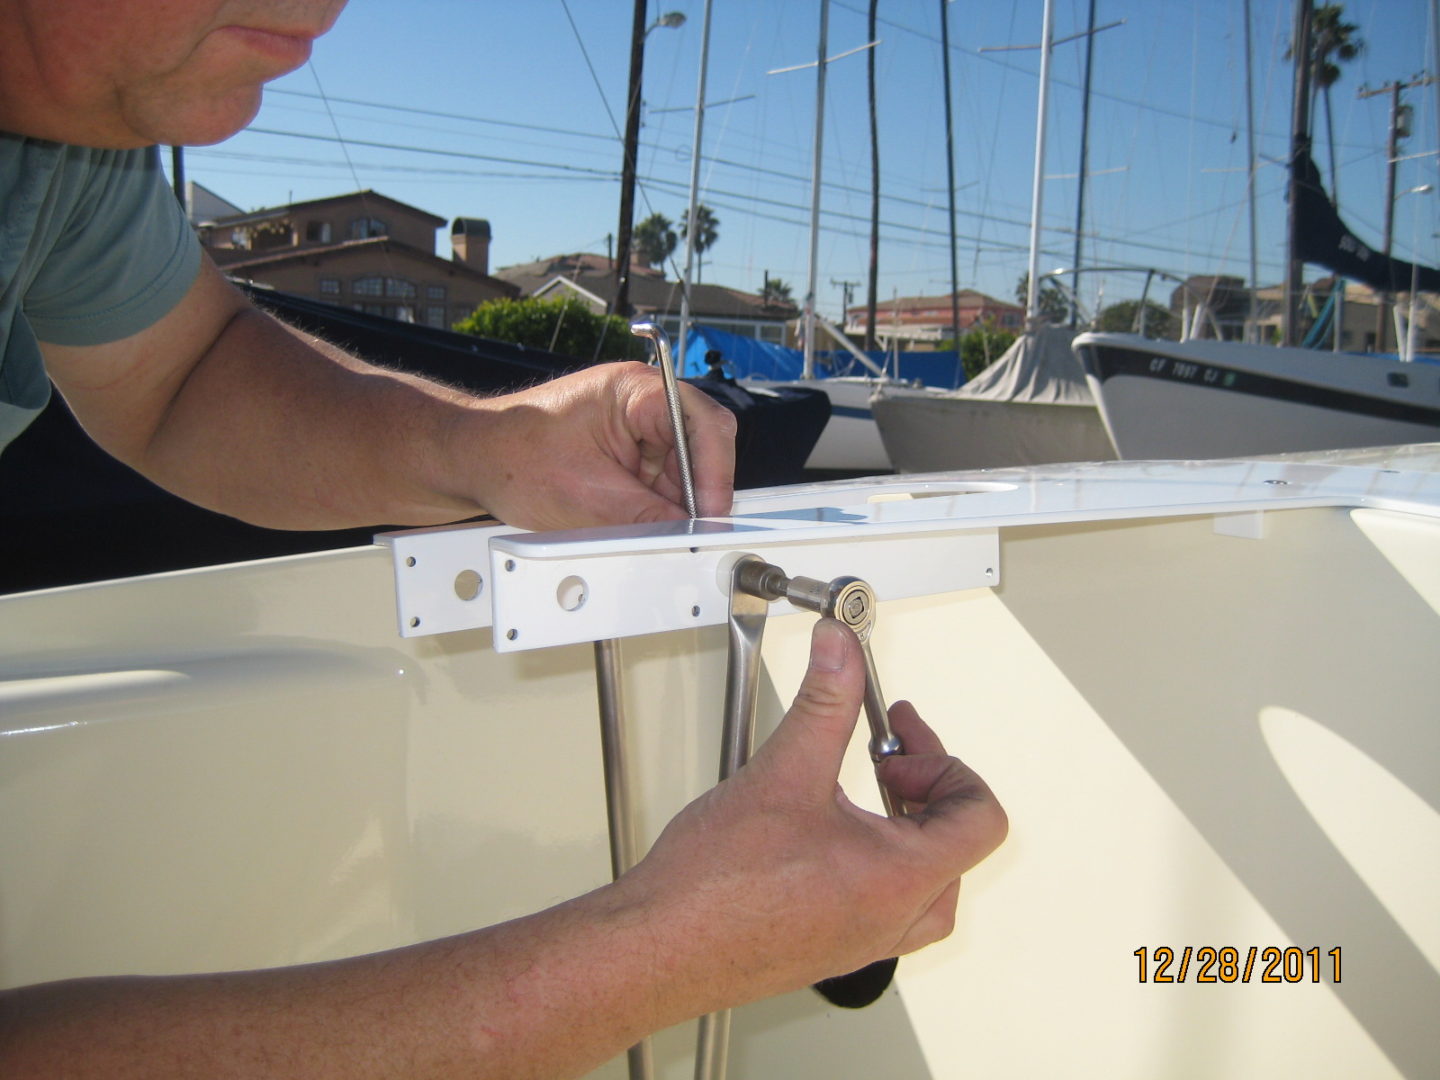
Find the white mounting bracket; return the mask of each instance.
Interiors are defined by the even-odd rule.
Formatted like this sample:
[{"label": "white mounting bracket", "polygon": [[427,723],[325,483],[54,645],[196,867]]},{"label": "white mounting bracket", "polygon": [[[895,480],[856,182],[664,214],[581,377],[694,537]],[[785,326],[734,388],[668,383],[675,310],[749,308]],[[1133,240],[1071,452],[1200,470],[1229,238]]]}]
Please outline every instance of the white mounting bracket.
[{"label": "white mounting bracket", "polygon": [[[916,502],[912,493],[866,489],[854,505],[779,505],[771,498],[766,512],[715,519],[531,534],[505,527],[453,526],[388,534],[377,539],[391,548],[396,576],[400,632],[405,638],[492,626],[495,650],[505,652],[721,624],[728,618],[728,567],[739,554],[757,552],[789,573],[822,580],[849,574],[866,580],[883,600],[999,584],[998,529],[932,516],[940,507]],[[963,494],[978,487],[954,484],[938,494]]]}]

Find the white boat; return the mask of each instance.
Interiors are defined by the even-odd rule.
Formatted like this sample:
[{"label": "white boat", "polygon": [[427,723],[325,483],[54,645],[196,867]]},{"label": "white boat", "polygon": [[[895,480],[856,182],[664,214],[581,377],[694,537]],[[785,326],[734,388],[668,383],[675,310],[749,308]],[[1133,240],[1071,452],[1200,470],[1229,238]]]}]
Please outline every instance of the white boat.
[{"label": "white boat", "polygon": [[853,475],[887,473],[900,467],[893,463],[879,428],[871,400],[882,390],[887,397],[909,400],[925,398],[940,391],[911,383],[868,376],[837,376],[824,378],[803,378],[777,383],[745,381],[746,388],[793,387],[820,390],[826,394],[831,404],[830,419],[806,462],[806,469],[824,472],[849,473]]},{"label": "white boat", "polygon": [[1121,334],[1095,333],[1081,335],[1073,343],[1108,431],[1122,459],[1206,458],[1433,441],[1440,437],[1440,366],[1373,355],[1358,355],[1207,340],[1168,342]]},{"label": "white boat", "polygon": [[956,391],[898,394],[883,386],[870,403],[885,451],[896,469],[902,472],[921,472],[1114,459],[1117,455],[1080,368],[1070,350],[1072,331],[1047,327],[1017,339],[1001,358]]},{"label": "white boat", "polygon": [[[738,551],[759,553],[798,575],[859,574],[883,597],[872,645],[887,691],[913,700],[950,746],[986,776],[1011,816],[1009,842],[966,877],[955,934],[900,963],[894,985],[869,1009],[838,1010],[808,990],[736,1011],[729,1064],[732,1078],[948,1080],[958,1077],[1250,1078],[1434,1076],[1440,994],[1440,744],[1433,659],[1440,653],[1440,446],[1259,461],[1103,464],[884,478],[746,493],[730,519],[684,532],[659,527],[547,535],[463,527],[406,534],[384,545],[0,597],[0,982],[7,986],[89,974],[186,972],[306,963],[437,937],[547,906],[609,878],[592,639],[619,638],[641,847],[716,775],[725,662],[725,605],[718,569]],[[774,607],[764,648],[763,733],[800,682],[811,619]],[[690,1077],[695,1027],[687,1023],[655,1037],[656,1076]],[[868,760],[858,742],[843,779],[857,801],[874,800]],[[547,761],[544,798],[519,761]],[[624,1077],[623,1056],[592,1075]]]}]

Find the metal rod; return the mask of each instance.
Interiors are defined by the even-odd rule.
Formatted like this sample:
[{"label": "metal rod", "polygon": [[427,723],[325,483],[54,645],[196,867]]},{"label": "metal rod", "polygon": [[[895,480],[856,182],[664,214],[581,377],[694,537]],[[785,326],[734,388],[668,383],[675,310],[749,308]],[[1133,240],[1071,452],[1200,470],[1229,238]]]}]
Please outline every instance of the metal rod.
[{"label": "metal rod", "polygon": [[[723,782],[744,766],[752,751],[760,676],[761,647],[770,599],[741,584],[750,576],[771,568],[757,555],[743,555],[732,567],[730,580],[729,641],[719,778]],[[694,1080],[723,1080],[727,1071],[730,1028],[730,1010],[723,1010],[699,1018]]]},{"label": "metal rod", "polygon": [[[633,809],[630,790],[622,674],[618,640],[601,640],[594,643],[594,655],[601,733],[601,744],[612,875],[617,879],[637,862],[634,835]],[[654,1075],[653,1052],[650,1038],[646,1037],[626,1050],[630,1080],[650,1080]]]},{"label": "metal rod", "polygon": [[632,334],[652,340],[656,351],[656,361],[661,370],[675,443],[675,451],[686,510],[691,519],[699,518],[698,504],[682,408],[679,398],[678,386],[671,358],[668,338],[663,329],[652,323],[638,322],[631,325]]}]

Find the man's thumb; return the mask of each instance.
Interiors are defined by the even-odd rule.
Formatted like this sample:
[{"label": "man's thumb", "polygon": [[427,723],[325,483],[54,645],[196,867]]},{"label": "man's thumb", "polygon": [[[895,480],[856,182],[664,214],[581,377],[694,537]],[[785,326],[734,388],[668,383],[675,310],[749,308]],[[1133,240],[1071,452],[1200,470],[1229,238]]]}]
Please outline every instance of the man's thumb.
[{"label": "man's thumb", "polygon": [[795,700],[774,733],[756,755],[756,764],[764,761],[763,769],[781,771],[794,791],[830,799],[858,715],[864,692],[865,667],[860,646],[853,632],[834,619],[820,619],[812,632],[810,662]]}]

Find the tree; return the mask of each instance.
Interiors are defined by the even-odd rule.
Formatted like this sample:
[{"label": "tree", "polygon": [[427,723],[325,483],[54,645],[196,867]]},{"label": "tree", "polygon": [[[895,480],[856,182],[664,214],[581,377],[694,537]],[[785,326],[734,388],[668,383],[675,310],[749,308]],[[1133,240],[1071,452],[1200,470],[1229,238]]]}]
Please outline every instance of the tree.
[{"label": "tree", "polygon": [[[1138,316],[1140,309],[1140,300],[1126,300],[1107,306],[1097,313],[1094,326],[1096,330],[1122,333],[1139,332]],[[1174,340],[1178,337],[1178,321],[1170,310],[1152,301],[1146,300],[1144,311],[1145,319],[1144,332],[1147,337]]]},{"label": "tree", "polygon": [[[958,346],[962,367],[966,380],[972,379],[997,360],[1014,342],[1017,336],[1015,332],[999,328],[992,317],[977,324],[959,338]],[[958,344],[953,338],[938,343],[938,350],[945,351],[956,349]]]},{"label": "tree", "polygon": [[796,305],[792,295],[792,287],[781,279],[766,277],[762,292],[762,302],[765,307],[795,309]]},{"label": "tree", "polygon": [[549,351],[589,361],[645,358],[645,342],[630,333],[628,321],[620,317],[597,314],[575,297],[552,299],[528,297],[517,299],[502,299],[486,302],[452,328],[456,331],[490,339]]},{"label": "tree", "polygon": [[[1070,309],[1070,302],[1063,291],[1052,281],[1047,281],[1041,286],[1039,294],[1038,315],[1041,321],[1055,325],[1062,324],[1068,320]],[[1015,293],[1017,302],[1028,309],[1029,291],[1029,274],[1025,271],[1018,279]]]},{"label": "tree", "polygon": [[[718,230],[719,220],[710,208],[702,204],[695,207],[695,233],[694,248],[697,258],[696,281],[701,279],[701,267],[703,267],[703,255],[718,239]],[[689,240],[688,221],[681,223],[680,237]]]},{"label": "tree", "polygon": [[671,221],[658,212],[652,214],[636,226],[633,232],[633,249],[636,256],[648,266],[662,265],[673,253],[679,241]]},{"label": "tree", "polygon": [[[1330,175],[1331,196],[1338,201],[1336,190],[1338,186],[1330,88],[1341,78],[1342,70],[1339,64],[1354,60],[1366,45],[1358,35],[1359,26],[1343,20],[1343,4],[1327,3],[1313,9],[1311,24],[1310,54],[1312,73],[1312,114],[1315,95],[1323,94]],[[1294,57],[1294,43],[1286,53],[1287,60]]]}]

